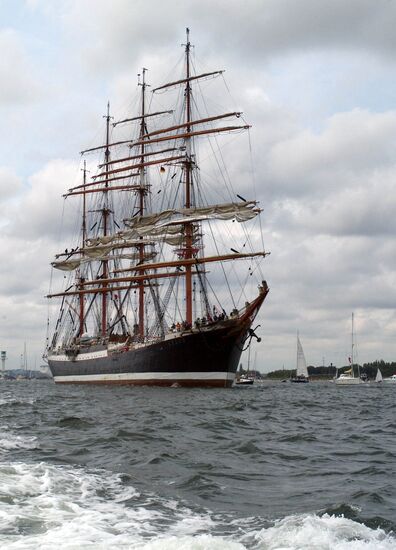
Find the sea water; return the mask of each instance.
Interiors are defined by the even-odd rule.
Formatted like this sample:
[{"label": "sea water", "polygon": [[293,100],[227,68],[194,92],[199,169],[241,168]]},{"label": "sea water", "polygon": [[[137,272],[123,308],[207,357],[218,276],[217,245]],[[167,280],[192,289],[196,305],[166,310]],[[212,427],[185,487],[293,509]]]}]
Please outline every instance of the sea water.
[{"label": "sea water", "polygon": [[329,382],[296,385],[277,382],[222,390],[210,389],[56,386],[50,381],[0,381],[0,549],[48,549],[241,550],[246,549],[385,550],[396,549],[396,422],[396,388],[376,384],[340,388]]}]

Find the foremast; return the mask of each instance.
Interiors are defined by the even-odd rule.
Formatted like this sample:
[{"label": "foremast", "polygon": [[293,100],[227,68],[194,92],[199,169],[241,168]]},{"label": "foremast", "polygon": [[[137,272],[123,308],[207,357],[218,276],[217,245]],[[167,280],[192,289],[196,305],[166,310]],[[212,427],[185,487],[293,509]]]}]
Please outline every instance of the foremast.
[{"label": "foremast", "polygon": [[[147,68],[142,68],[142,82],[138,84],[141,86],[141,112],[140,131],[139,138],[141,142],[140,151],[141,155],[140,160],[140,166],[139,170],[140,176],[140,186],[137,192],[139,197],[138,215],[143,217],[145,210],[145,198],[147,193],[147,189],[145,183],[145,169],[144,165],[145,155],[145,142],[142,137],[147,133],[145,118],[145,98],[146,88],[145,75]],[[138,294],[139,292],[138,317],[138,333],[139,337],[143,342],[145,335],[145,329],[144,325],[145,321],[144,315],[145,307],[145,293],[143,281],[142,280],[139,284]],[[138,248],[139,252],[139,264],[144,263],[145,251],[145,246],[143,242]]]}]

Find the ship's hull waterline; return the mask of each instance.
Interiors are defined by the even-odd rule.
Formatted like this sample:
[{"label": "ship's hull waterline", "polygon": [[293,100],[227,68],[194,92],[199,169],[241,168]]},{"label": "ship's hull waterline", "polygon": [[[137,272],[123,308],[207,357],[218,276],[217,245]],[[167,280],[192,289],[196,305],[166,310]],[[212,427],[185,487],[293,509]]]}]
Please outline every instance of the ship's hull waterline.
[{"label": "ship's hull waterline", "polygon": [[139,385],[198,387],[232,387],[242,351],[252,322],[265,296],[260,296],[249,311],[239,319],[230,320],[211,327],[179,334],[169,334],[165,340],[126,350],[108,352],[106,348],[101,350],[80,352],[76,355],[50,354],[48,358],[49,367],[56,383]]}]

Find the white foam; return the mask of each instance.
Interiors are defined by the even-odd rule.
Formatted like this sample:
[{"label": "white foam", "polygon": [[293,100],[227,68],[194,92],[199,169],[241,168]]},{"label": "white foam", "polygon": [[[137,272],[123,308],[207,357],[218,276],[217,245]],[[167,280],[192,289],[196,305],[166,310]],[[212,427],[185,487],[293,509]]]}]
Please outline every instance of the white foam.
[{"label": "white foam", "polygon": [[321,550],[396,550],[396,539],[386,535],[382,529],[373,530],[362,524],[343,517],[325,515],[319,516],[311,514],[289,516],[276,522],[274,526],[260,531],[256,534],[257,548],[261,550],[306,550],[310,549]]},{"label": "white foam", "polygon": [[139,550],[246,550],[246,548],[243,544],[224,539],[220,537],[214,537],[210,535],[198,535],[194,537],[176,537],[160,538],[139,546]]},{"label": "white foam", "polygon": [[3,394],[2,398],[0,398],[0,406],[8,405],[13,404],[34,404],[36,401],[36,399],[31,397],[15,398],[13,395],[9,394]]},{"label": "white foam", "polygon": [[8,427],[2,427],[0,430],[0,451],[7,452],[12,450],[21,449],[34,449],[38,446],[37,442],[37,438],[34,436],[17,435],[9,430],[8,432]]},{"label": "white foam", "polygon": [[[100,550],[235,550],[396,550],[396,539],[389,537],[380,529],[374,530],[346,518],[325,515],[321,517],[311,514],[289,516],[263,529],[257,517],[229,523],[226,517],[212,515],[209,511],[197,513],[176,500],[164,500],[155,495],[142,496],[129,484],[123,483],[122,476],[99,470],[87,472],[83,469],[44,464],[0,463],[0,547],[9,550],[78,550],[89,548]],[[228,536],[216,536],[227,522]]]},{"label": "white foam", "polygon": [[17,449],[37,449],[37,437],[31,436],[16,435],[10,432],[11,433],[0,433],[0,451],[11,451]]}]

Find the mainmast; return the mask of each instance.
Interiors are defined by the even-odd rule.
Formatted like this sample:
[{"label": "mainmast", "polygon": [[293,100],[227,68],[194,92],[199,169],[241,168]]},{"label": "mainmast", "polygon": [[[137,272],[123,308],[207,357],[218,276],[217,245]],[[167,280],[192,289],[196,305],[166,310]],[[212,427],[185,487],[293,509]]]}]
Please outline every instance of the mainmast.
[{"label": "mainmast", "polygon": [[[142,87],[141,110],[141,116],[139,140],[141,141],[140,152],[141,155],[140,160],[140,166],[139,170],[140,176],[140,184],[138,190],[139,200],[138,213],[139,217],[144,215],[146,190],[145,183],[145,168],[144,164],[145,158],[145,142],[142,137],[146,134],[145,111],[145,95],[146,89],[145,74],[148,69],[144,68],[142,70],[142,82],[138,84]],[[145,286],[144,288],[143,280],[139,285],[139,289],[138,293],[139,297],[138,316],[138,332],[139,336],[143,341],[145,333],[144,326],[144,310]],[[144,258],[145,246],[143,244],[139,246],[139,262],[140,264],[144,263]]]},{"label": "mainmast", "polygon": [[[186,43],[185,47],[186,61],[186,77],[185,100],[185,115],[186,131],[188,135],[191,131],[191,95],[190,72],[190,54],[189,27],[186,30]],[[191,203],[192,166],[191,151],[191,137],[187,136],[185,140],[186,146],[185,175],[185,208],[191,208]],[[192,270],[191,265],[187,265],[185,275],[186,320],[188,324],[192,325]],[[185,247],[184,256],[187,260],[192,258],[192,246],[193,224],[186,224],[185,231]]]},{"label": "mainmast", "polygon": [[[85,313],[84,308],[84,293],[79,295],[79,336],[81,337],[84,332],[84,317]],[[83,196],[82,215],[82,245],[81,249],[84,250],[85,242],[87,237],[86,224],[86,195],[84,192]],[[86,166],[86,162],[84,159],[83,178],[83,184],[85,189],[86,183],[86,175],[87,171]],[[80,278],[79,276],[81,290],[83,290],[84,279],[81,272],[81,267],[80,269]],[[84,254],[82,251],[82,258]]]},{"label": "mainmast", "polygon": [[[108,207],[108,178],[110,155],[109,142],[110,144],[110,104],[108,101],[107,108],[107,114],[104,118],[106,119],[106,137],[105,160],[105,169],[104,192],[104,203],[102,212],[103,222],[103,236],[105,237],[108,232],[108,219],[110,211]],[[101,333],[104,338],[107,333],[107,292],[102,292],[102,305],[101,328]],[[102,278],[106,281],[108,278],[108,260],[102,260]],[[103,286],[104,289],[108,286],[104,281]]]}]

